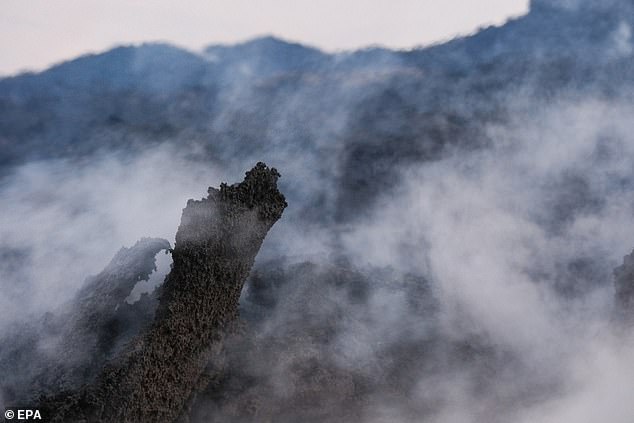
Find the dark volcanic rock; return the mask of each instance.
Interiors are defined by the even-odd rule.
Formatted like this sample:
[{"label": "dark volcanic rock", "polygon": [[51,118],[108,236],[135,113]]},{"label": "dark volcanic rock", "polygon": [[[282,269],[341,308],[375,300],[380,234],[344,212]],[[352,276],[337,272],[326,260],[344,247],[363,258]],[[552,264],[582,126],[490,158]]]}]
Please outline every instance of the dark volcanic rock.
[{"label": "dark volcanic rock", "polygon": [[237,318],[239,296],[257,253],[268,231],[281,216],[286,204],[284,197],[277,189],[278,172],[260,163],[248,173],[242,183],[230,186],[224,184],[217,190],[210,188],[208,197],[199,201],[190,200],[183,212],[182,221],[176,236],[176,244],[173,254],[173,267],[164,284],[155,321],[148,333],[133,342],[123,356],[108,365],[90,399],[90,419],[110,421],[172,421],[177,417],[196,386],[209,358],[208,350],[226,326]]},{"label": "dark volcanic rock", "polygon": [[34,323],[3,336],[3,340],[14,340],[10,342],[3,342],[4,347],[0,352],[0,390],[5,401],[19,401],[30,403],[34,401],[33,396],[49,396],[64,390],[77,390],[84,384],[94,381],[106,361],[116,355],[124,345],[149,326],[153,319],[158,302],[154,296],[143,295],[133,306],[126,303],[125,299],[140,280],[147,280],[156,267],[155,256],[162,250],[170,250],[170,243],[165,239],[144,238],[131,247],[121,249],[102,272],[95,276],[89,277],[74,299],[57,313],[49,313]]},{"label": "dark volcanic rock", "polygon": [[634,319],[634,251],[632,254],[625,256],[623,264],[614,270],[615,281],[617,313],[622,316],[627,316]]},{"label": "dark volcanic rock", "polygon": [[[177,418],[202,384],[201,377],[220,350],[222,337],[237,319],[240,293],[267,232],[281,216],[287,204],[284,197],[277,189],[278,171],[259,162],[246,176],[242,183],[229,186],[223,183],[219,190],[210,188],[208,197],[198,201],[188,200],[176,238],[171,271],[158,291],[158,305],[153,307],[154,296],[143,296],[142,300],[130,306],[124,302],[137,281],[151,273],[156,252],[170,247],[168,241],[145,239],[132,249],[120,251],[104,273],[92,280],[80,292],[74,309],[80,316],[67,326],[76,337],[70,336],[63,338],[81,342],[82,335],[92,333],[96,338],[95,349],[89,349],[89,356],[95,356],[92,372],[99,374],[81,388],[60,385],[49,395],[44,394],[39,404],[45,415],[55,421],[170,422]],[[147,311],[140,314],[135,324],[143,331],[131,338],[128,328],[117,319],[121,307],[128,310],[123,314],[129,317],[130,309],[140,308]]]},{"label": "dark volcanic rock", "polygon": [[[444,354],[431,326],[435,320],[436,304],[428,282],[413,275],[402,275],[390,269],[375,268],[362,270],[343,260],[337,263],[323,262],[290,262],[286,260],[276,260],[259,264],[252,272],[241,300],[241,317],[246,323],[244,331],[226,340],[224,371],[209,379],[191,408],[190,417],[192,422],[328,422],[365,421],[364,412],[381,396],[422,413],[407,397],[418,381],[419,372],[434,354]],[[380,320],[388,317],[389,312],[377,310],[377,298],[399,303],[393,311],[398,313],[399,327],[390,329],[390,334],[382,332]]]}]

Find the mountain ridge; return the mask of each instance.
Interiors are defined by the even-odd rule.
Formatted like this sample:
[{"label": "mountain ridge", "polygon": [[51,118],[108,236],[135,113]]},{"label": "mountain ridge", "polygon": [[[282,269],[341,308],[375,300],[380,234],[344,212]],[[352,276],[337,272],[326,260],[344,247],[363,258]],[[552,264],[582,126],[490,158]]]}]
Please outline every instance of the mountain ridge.
[{"label": "mountain ridge", "polygon": [[[305,70],[321,61],[352,63],[356,56],[378,56],[417,57],[432,52],[432,58],[444,54],[454,46],[463,45],[465,50],[471,50],[477,54],[493,49],[498,43],[513,44],[518,40],[504,40],[507,32],[523,32],[525,37],[540,38],[535,36],[546,22],[548,34],[560,30],[561,26],[573,24],[580,28],[592,28],[587,24],[603,21],[605,26],[610,24],[627,22],[623,12],[632,10],[633,2],[614,0],[606,3],[589,0],[532,0],[528,14],[517,17],[512,17],[503,24],[482,27],[468,35],[458,36],[448,40],[409,49],[393,49],[371,46],[345,52],[327,53],[314,46],[284,39],[273,35],[255,37],[236,43],[209,44],[200,51],[194,51],[163,42],[145,42],[139,45],[121,45],[100,53],[91,53],[61,62],[41,71],[34,72],[30,71],[0,78],[0,81],[45,74],[49,72],[62,72],[72,70],[72,66],[87,65],[104,65],[111,59],[114,65],[122,65],[122,56],[128,54],[127,61],[132,61],[131,52],[140,53],[157,58],[157,64],[171,64],[179,59],[190,65],[203,59],[213,65],[224,60],[231,62],[246,55],[265,56],[278,56],[271,61],[279,63],[280,55],[290,62],[290,70]],[[580,41],[574,38],[584,31],[579,31],[572,34],[572,41]],[[604,30],[595,31],[594,37],[604,35]],[[414,60],[415,64],[420,65],[420,60]],[[289,69],[279,68],[282,72]]]},{"label": "mountain ridge", "polygon": [[[195,390],[200,395],[178,403],[194,421],[217,422],[429,421],[499,422],[568,421],[571,416],[621,416],[617,423],[630,423],[634,408],[621,394],[633,390],[631,374],[634,340],[628,319],[633,301],[633,255],[612,273],[634,240],[634,131],[630,120],[634,109],[634,85],[630,2],[601,4],[539,1],[529,15],[438,45],[410,51],[371,49],[332,55],[272,37],[231,46],[210,46],[206,58],[165,44],[122,48],[37,75],[0,82],[0,196],[4,199],[0,217],[0,272],[0,303],[15,314],[36,313],[53,303],[51,287],[73,289],[72,281],[99,268],[94,257],[107,255],[142,230],[172,241],[168,211],[182,207],[184,194],[204,180],[237,180],[240,171],[262,161],[282,170],[280,190],[288,200],[282,224],[270,230],[243,290],[231,289],[247,325],[224,344],[223,359],[205,366]],[[201,202],[189,202],[182,224],[215,215],[200,207],[240,198],[251,204],[268,191],[248,183],[241,187],[224,185]],[[206,241],[188,251],[200,258],[209,245],[235,259],[235,238],[224,244]],[[154,240],[139,271],[149,282],[155,248],[169,248],[169,241]],[[150,385],[154,411],[162,413],[164,383]],[[183,316],[214,313],[211,303],[201,307],[176,306]],[[187,266],[180,266],[183,278],[166,290],[173,293],[192,281]],[[152,351],[179,353],[183,344],[166,342]],[[194,240],[205,235],[210,224],[201,221],[190,233]],[[205,263],[193,273],[204,278],[218,266]],[[244,229],[244,223],[218,222],[210,227]],[[114,403],[125,404],[127,394],[113,390]],[[18,383],[10,361],[0,369]],[[206,279],[195,289],[222,288]],[[129,306],[103,308],[128,316]],[[123,343],[137,328],[124,326]],[[236,273],[220,271],[217,279],[228,280]],[[143,316],[154,302],[139,303]],[[611,399],[602,406],[587,398]],[[38,342],[36,336],[25,339],[27,347]],[[192,304],[206,296],[193,293]],[[147,366],[137,361],[140,377]],[[267,181],[278,181],[273,168]]]}]

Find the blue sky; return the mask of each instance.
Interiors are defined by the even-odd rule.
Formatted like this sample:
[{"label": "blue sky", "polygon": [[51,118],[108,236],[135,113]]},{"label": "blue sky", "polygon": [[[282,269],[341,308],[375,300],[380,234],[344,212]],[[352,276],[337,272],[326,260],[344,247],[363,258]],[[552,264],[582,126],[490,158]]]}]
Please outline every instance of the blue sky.
[{"label": "blue sky", "polygon": [[148,41],[167,41],[196,51],[208,43],[240,41],[260,35],[272,35],[316,46],[328,51],[348,50],[370,45],[379,45],[395,48],[409,48],[448,39],[458,34],[467,34],[482,26],[501,23],[511,17],[527,12],[528,0],[256,0],[100,0],[1,0],[0,12],[0,75],[13,74],[22,70],[40,70],[52,64],[84,53],[101,51],[118,44],[138,43]]}]

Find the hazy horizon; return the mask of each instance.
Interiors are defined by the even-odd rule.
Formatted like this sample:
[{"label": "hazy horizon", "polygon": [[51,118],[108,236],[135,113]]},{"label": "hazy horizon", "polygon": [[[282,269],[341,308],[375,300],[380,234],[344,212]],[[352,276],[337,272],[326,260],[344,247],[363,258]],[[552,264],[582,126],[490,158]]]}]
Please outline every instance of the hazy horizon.
[{"label": "hazy horizon", "polygon": [[3,2],[3,12],[0,18],[0,40],[3,54],[0,60],[0,78],[28,71],[41,71],[55,64],[86,54],[101,52],[119,45],[139,44],[146,42],[166,42],[189,50],[198,51],[210,43],[234,43],[268,35],[316,47],[328,52],[346,51],[372,46],[378,46],[395,49],[409,49],[442,41],[471,33],[482,27],[502,24],[510,18],[524,14],[528,9],[528,0],[488,0],[476,1],[402,0],[389,2],[351,0],[342,5],[332,0],[313,3],[305,1],[271,0],[264,5],[254,7],[245,0],[207,3],[202,0],[188,1],[186,5],[170,0],[158,0],[149,7],[147,3],[118,0],[112,2],[61,0],[53,3],[42,0],[29,1],[10,0]]}]

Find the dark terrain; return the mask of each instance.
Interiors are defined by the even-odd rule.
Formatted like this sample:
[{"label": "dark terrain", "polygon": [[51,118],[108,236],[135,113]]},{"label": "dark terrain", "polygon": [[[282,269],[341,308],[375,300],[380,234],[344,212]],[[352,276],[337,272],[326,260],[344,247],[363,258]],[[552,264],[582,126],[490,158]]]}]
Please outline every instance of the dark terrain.
[{"label": "dark terrain", "polygon": [[[31,400],[62,421],[320,422],[632,422],[634,407],[623,393],[634,390],[634,274],[630,252],[634,246],[634,42],[634,1],[559,1],[533,0],[529,14],[445,43],[404,52],[377,48],[334,54],[269,37],[230,46],[211,45],[199,54],[165,44],[126,46],[65,62],[43,72],[0,79],[0,306],[8,311],[0,327],[2,339],[18,339],[0,347],[0,405]],[[260,160],[281,170],[280,189],[289,203],[280,222],[263,238],[286,205],[276,188],[278,172],[258,165],[242,185],[222,186],[200,202],[189,202],[177,233],[174,213],[189,194],[218,179],[235,179]],[[166,249],[173,261],[166,281],[134,303],[126,300],[137,283],[152,278]],[[157,236],[120,251],[102,273],[93,276],[116,247],[143,236]],[[243,197],[252,180],[258,194]]]}]

